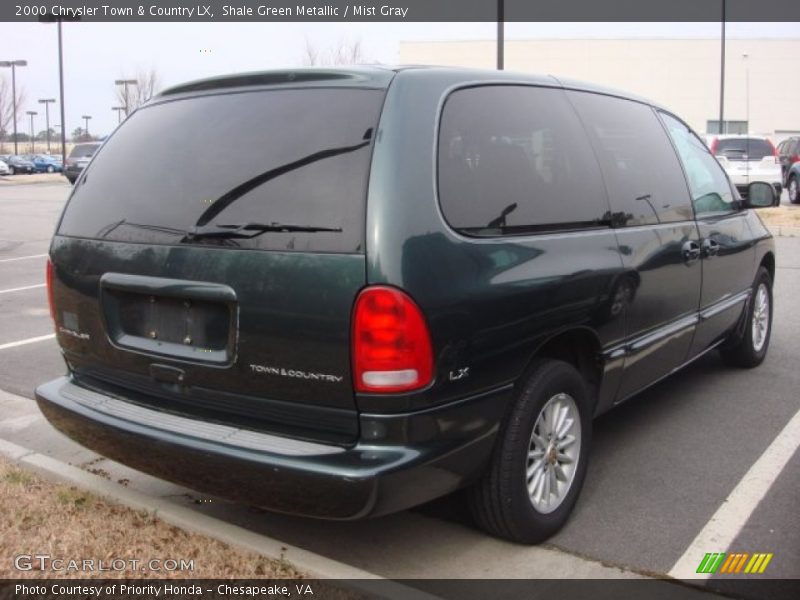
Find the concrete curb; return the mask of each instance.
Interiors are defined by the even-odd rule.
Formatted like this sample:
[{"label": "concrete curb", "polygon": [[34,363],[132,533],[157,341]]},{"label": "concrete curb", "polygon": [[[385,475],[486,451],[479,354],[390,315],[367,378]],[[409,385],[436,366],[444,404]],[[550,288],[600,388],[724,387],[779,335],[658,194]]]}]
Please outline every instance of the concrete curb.
[{"label": "concrete curb", "polygon": [[247,530],[180,506],[135,491],[103,478],[0,438],[0,454],[18,466],[32,471],[51,481],[76,486],[104,499],[108,499],[136,510],[146,510],[166,522],[190,532],[210,537],[239,549],[256,553],[271,559],[287,561],[299,570],[317,579],[338,579],[349,580],[345,586],[387,598],[410,598],[416,600],[432,600],[436,597],[407,586],[387,580],[382,577],[317,554]]}]

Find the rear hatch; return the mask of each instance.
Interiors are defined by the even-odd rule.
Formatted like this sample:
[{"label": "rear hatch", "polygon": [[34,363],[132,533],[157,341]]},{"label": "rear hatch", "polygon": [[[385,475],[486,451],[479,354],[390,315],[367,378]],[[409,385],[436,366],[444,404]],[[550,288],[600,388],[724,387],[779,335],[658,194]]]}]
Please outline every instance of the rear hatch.
[{"label": "rear hatch", "polygon": [[780,180],[780,164],[773,145],[768,139],[742,137],[717,139],[712,148],[713,153],[719,158],[722,165],[734,175],[743,176],[747,182],[752,173],[758,172],[758,180],[761,180],[765,173],[774,172],[775,180]]},{"label": "rear hatch", "polygon": [[101,148],[68,202],[51,249],[53,301],[58,338],[75,377],[81,384],[165,411],[292,436],[345,444],[357,438],[357,417],[350,373],[349,331],[353,301],[365,281],[364,238],[367,182],[373,141],[385,90],[350,87],[314,87],[263,87],[167,96],[133,114]]}]

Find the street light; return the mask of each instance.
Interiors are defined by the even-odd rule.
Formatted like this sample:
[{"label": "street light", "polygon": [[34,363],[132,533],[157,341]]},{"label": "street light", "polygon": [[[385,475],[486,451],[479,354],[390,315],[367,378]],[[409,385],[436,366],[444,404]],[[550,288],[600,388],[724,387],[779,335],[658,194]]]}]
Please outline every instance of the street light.
[{"label": "street light", "polygon": [[18,154],[17,143],[17,109],[16,102],[17,100],[15,88],[15,68],[27,66],[27,60],[15,60],[13,61],[0,61],[0,67],[10,67],[12,70],[12,93],[13,115],[14,150],[14,155]]},{"label": "street light", "polygon": [[50,153],[50,136],[49,113],[49,104],[55,102],[55,99],[39,99],[38,102],[45,105],[46,125],[47,152],[48,156]]},{"label": "street light", "polygon": [[38,113],[35,111],[27,111],[27,114],[30,115],[30,120],[31,150],[31,154],[35,154],[34,138],[34,118]]},{"label": "street light", "polygon": [[[49,12],[39,17],[39,22],[46,24],[54,22],[57,22],[58,42],[59,85],[60,101],[60,117],[62,125],[65,121],[64,82],[63,59],[62,26],[62,21],[79,21],[81,17],[75,16],[57,16]],[[61,127],[61,144],[62,164],[66,164],[66,133],[64,127]]]},{"label": "street light", "polygon": [[115,85],[120,85],[124,86],[124,110],[127,118],[129,112],[129,94],[128,87],[131,85],[137,85],[138,81],[134,79],[120,79],[115,81]]},{"label": "street light", "polygon": [[112,107],[112,110],[116,111],[118,115],[118,124],[121,123],[121,114],[125,109],[125,107],[114,106],[116,107]]},{"label": "street light", "polygon": [[750,125],[749,114],[749,107],[750,103],[749,98],[749,62],[748,60],[749,56],[747,52],[743,52],[742,56],[745,66],[746,92],[746,116],[745,114],[747,131],[744,133],[749,133],[751,129]]},{"label": "street light", "polygon": [[92,117],[89,115],[82,115],[81,119],[84,119],[85,123],[85,132],[87,137],[91,137],[89,135],[89,127],[88,122]]}]

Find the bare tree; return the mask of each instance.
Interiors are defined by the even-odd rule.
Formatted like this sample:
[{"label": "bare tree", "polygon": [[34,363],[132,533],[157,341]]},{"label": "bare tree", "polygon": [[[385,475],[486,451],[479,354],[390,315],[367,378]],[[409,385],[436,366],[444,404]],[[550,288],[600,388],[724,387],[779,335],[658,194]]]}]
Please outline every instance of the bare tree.
[{"label": "bare tree", "polygon": [[[13,130],[13,120],[14,112],[12,96],[12,88],[11,81],[3,73],[0,77],[0,140],[10,137]],[[26,98],[25,89],[18,85],[16,90],[17,96],[16,102],[18,119]]]},{"label": "bare tree", "polygon": [[345,40],[341,40],[334,46],[325,50],[320,50],[306,38],[304,51],[302,59],[302,64],[306,66],[318,66],[362,64],[369,61],[365,58],[362,49],[361,40],[357,39],[353,41]]},{"label": "bare tree", "polygon": [[128,107],[128,114],[152,98],[160,89],[160,79],[156,70],[152,68],[148,70],[144,69],[138,69],[135,77],[129,77],[125,74],[119,79],[126,80],[135,80],[137,84],[132,84],[127,86],[115,85],[115,95],[119,105]]}]

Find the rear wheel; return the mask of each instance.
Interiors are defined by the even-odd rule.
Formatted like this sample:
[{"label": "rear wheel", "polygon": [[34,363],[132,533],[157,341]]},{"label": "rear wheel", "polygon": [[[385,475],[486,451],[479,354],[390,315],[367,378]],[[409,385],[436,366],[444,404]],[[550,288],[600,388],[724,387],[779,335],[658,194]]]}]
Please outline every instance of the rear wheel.
[{"label": "rear wheel", "polygon": [[469,490],[471,511],[477,524],[491,534],[516,542],[531,544],[543,541],[558,531],[567,520],[576,502],[585,477],[591,438],[591,408],[585,383],[579,372],[569,363],[550,359],[537,362],[519,393],[499,433],[490,465],[480,481]]},{"label": "rear wheel", "polygon": [[789,201],[793,204],[797,204],[800,203],[800,185],[796,176],[792,175],[789,180],[787,188]]},{"label": "rear wheel", "polygon": [[48,165],[47,168],[47,172],[49,173],[53,173],[54,171],[54,167],[52,165]]},{"label": "rear wheel", "polygon": [[13,166],[9,166],[9,173],[10,175],[14,175],[15,174],[15,170]]},{"label": "rear wheel", "polygon": [[771,279],[768,272],[764,267],[760,267],[753,288],[753,292],[747,308],[746,321],[743,331],[737,334],[722,347],[720,351],[725,362],[733,366],[748,368],[756,367],[762,363],[766,355],[770,341],[773,301]]}]

